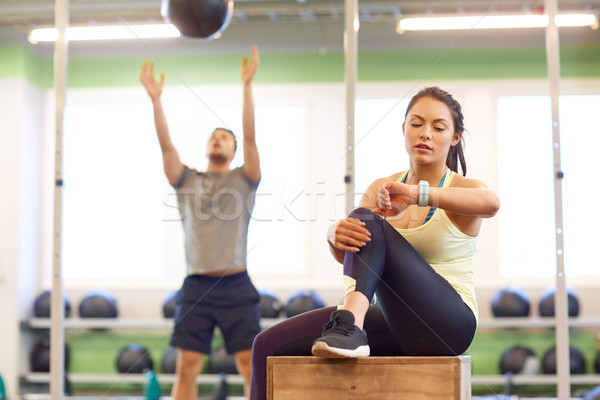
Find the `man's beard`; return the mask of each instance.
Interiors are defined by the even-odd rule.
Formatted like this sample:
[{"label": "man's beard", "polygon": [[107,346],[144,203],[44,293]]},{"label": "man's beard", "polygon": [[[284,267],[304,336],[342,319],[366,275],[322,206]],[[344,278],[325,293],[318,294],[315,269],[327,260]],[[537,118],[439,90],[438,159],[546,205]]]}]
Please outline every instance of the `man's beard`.
[{"label": "man's beard", "polygon": [[209,155],[209,160],[212,164],[221,165],[227,164],[228,160],[227,157],[224,156],[220,154],[213,154]]}]

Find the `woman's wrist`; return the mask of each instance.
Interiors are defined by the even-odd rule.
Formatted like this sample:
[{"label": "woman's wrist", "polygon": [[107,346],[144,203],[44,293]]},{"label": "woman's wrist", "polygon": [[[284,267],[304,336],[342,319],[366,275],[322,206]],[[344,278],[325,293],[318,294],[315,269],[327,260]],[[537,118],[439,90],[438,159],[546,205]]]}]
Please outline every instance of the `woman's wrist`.
[{"label": "woman's wrist", "polygon": [[326,236],[327,242],[330,246],[335,247],[334,245],[335,237],[335,227],[334,229],[335,224],[331,226],[330,226],[327,231],[327,238]]},{"label": "woman's wrist", "polygon": [[419,203],[419,192],[420,190],[419,185],[409,185],[410,190],[409,193],[409,198],[410,204],[414,205],[418,205]]}]

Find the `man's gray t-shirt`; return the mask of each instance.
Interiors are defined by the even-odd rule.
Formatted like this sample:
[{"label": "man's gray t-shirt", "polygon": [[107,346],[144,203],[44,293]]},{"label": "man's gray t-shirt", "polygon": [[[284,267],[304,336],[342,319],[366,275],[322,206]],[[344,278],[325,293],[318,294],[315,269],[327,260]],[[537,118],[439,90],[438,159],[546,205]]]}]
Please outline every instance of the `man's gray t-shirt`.
[{"label": "man's gray t-shirt", "polygon": [[176,190],[185,238],[185,248],[187,264],[187,274],[205,274],[218,271],[246,268],[247,238],[249,221],[254,207],[256,190],[259,183],[251,181],[241,167],[225,172],[199,172],[184,165],[183,173],[174,186]]}]

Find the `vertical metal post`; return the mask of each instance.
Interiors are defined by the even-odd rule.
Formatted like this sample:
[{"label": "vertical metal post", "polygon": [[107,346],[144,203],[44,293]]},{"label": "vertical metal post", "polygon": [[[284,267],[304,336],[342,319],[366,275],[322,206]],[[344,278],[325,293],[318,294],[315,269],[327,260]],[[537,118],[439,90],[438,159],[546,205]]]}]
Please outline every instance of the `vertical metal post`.
[{"label": "vertical metal post", "polygon": [[553,146],[554,176],[555,211],[556,263],[555,317],[556,321],[555,333],[556,337],[557,375],[558,380],[557,387],[557,395],[559,400],[570,400],[570,367],[567,292],[566,294],[566,278],[564,270],[562,195],[562,181],[563,173],[561,167],[559,110],[560,53],[558,28],[554,20],[558,12],[556,0],[545,0],[545,8],[548,18],[548,24],[545,35],[548,75],[550,88]]},{"label": "vertical metal post", "polygon": [[345,31],[344,35],[345,67],[346,101],[346,139],[347,147],[345,184],[346,182],[346,213],[349,213],[354,207],[354,165],[355,161],[354,157],[355,123],[355,89],[357,77],[357,42],[359,25],[358,12],[358,0],[345,0]]},{"label": "vertical metal post", "polygon": [[62,192],[63,188],[62,169],[62,143],[64,110],[66,93],[67,65],[68,55],[68,43],[66,37],[66,28],[68,24],[69,14],[68,9],[69,5],[68,0],[55,0],[55,26],[58,31],[58,38],[55,43],[54,56],[55,116],[55,132],[56,136],[55,153],[55,185],[54,208],[54,251],[51,299],[50,360],[50,394],[52,399],[62,399],[64,395],[65,370],[64,349],[64,309],[61,255],[62,243]]}]

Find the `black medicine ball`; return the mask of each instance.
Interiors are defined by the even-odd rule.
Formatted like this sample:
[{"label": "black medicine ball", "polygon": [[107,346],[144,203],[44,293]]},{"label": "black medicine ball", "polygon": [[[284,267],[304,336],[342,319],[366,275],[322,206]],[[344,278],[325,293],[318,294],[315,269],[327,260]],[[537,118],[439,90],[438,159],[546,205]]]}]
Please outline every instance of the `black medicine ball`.
[{"label": "black medicine ball", "polygon": [[510,373],[517,374],[524,374],[528,375],[537,374],[540,369],[540,362],[531,349],[521,346],[515,346],[506,350],[503,354],[500,361],[500,370],[502,374]]},{"label": "black medicine ball", "polygon": [[207,367],[208,372],[211,374],[218,374],[222,373],[229,374],[238,374],[237,368],[235,363],[235,359],[234,355],[228,353],[224,347],[219,347],[212,350],[209,356]]},{"label": "black medicine ball", "polygon": [[110,292],[102,291],[95,291],[87,294],[81,301],[79,305],[79,316],[82,318],[115,318],[118,316],[118,312],[116,300]]},{"label": "black medicine ball", "polygon": [[[32,372],[50,372],[50,335],[45,335],[38,338],[33,345],[30,352],[30,368]],[[65,370],[68,369],[69,361],[69,348],[65,343],[64,350],[64,354]]]},{"label": "black medicine ball", "polygon": [[147,370],[153,370],[153,362],[146,348],[136,343],[132,343],[122,348],[118,356],[116,364],[117,364],[117,370],[121,373],[143,373]]},{"label": "black medicine ball", "polygon": [[301,290],[294,293],[288,300],[286,304],[286,313],[287,317],[292,317],[299,314],[316,309],[324,307],[324,301],[318,294],[311,290]]},{"label": "black medicine ball", "polygon": [[177,354],[176,349],[171,347],[165,351],[162,357],[161,362],[161,372],[165,374],[176,374],[176,368]]},{"label": "black medicine ball", "polygon": [[[543,294],[538,305],[539,309],[540,316],[545,317],[555,317],[555,288],[550,288]],[[571,289],[567,289],[568,313],[568,317],[574,317],[579,315],[579,302],[576,293]]]},{"label": "black medicine ball", "polygon": [[491,303],[493,315],[496,317],[525,317],[529,316],[530,310],[530,302],[529,297],[525,291],[516,287],[509,287],[496,292],[492,298]]},{"label": "black medicine ball", "polygon": [[168,293],[165,297],[163,301],[163,309],[162,307],[164,319],[165,318],[173,318],[175,313],[176,305],[176,300],[178,292],[177,290]]},{"label": "black medicine ball", "polygon": [[[33,307],[33,313],[35,317],[40,318],[50,318],[51,314],[51,290],[45,290],[35,299]],[[68,298],[64,296],[64,314],[65,318],[70,316],[71,308],[70,302]]]},{"label": "black medicine ball", "polygon": [[[586,369],[586,361],[583,355],[577,348],[571,346],[569,347],[570,367],[570,374],[584,374]],[[544,374],[556,374],[557,370],[556,363],[556,347],[553,347],[546,352],[543,357],[542,362],[542,366]]]},{"label": "black medicine ball", "polygon": [[232,16],[234,0],[162,0],[161,9],[162,16],[177,28],[183,36],[194,38],[210,39],[227,28]]},{"label": "black medicine ball", "polygon": [[282,304],[271,290],[266,289],[262,289],[258,291],[260,296],[259,305],[260,313],[262,318],[278,318],[283,308],[283,304]]}]

